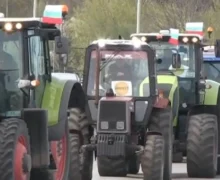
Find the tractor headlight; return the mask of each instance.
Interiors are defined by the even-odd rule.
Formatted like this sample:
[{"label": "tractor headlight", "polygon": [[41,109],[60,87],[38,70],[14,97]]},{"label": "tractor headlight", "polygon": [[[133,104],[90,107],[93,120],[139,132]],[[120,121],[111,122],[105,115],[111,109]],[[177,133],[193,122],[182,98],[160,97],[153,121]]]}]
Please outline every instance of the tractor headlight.
[{"label": "tractor headlight", "polygon": [[147,38],[143,36],[141,39],[141,41],[146,42]]},{"label": "tractor headlight", "polygon": [[118,121],[116,124],[116,129],[119,130],[124,130],[125,127],[123,126],[125,126],[123,121]]},{"label": "tractor headlight", "polygon": [[12,31],[13,27],[12,23],[7,23],[4,25],[4,29],[7,31]]},{"label": "tractor headlight", "polygon": [[101,129],[104,130],[109,129],[109,123],[106,121],[101,121]]},{"label": "tractor headlight", "polygon": [[16,29],[20,30],[21,28],[22,30],[22,24],[21,23],[17,23],[16,25]]},{"label": "tractor headlight", "polygon": [[104,39],[100,39],[99,41],[98,39],[98,44],[99,48],[104,48],[106,44]]},{"label": "tractor headlight", "polygon": [[185,37],[181,40],[185,43],[187,43],[189,39],[187,38],[189,37]]},{"label": "tractor headlight", "polygon": [[193,43],[197,43],[198,42],[198,38],[194,37],[193,36],[192,41]]}]

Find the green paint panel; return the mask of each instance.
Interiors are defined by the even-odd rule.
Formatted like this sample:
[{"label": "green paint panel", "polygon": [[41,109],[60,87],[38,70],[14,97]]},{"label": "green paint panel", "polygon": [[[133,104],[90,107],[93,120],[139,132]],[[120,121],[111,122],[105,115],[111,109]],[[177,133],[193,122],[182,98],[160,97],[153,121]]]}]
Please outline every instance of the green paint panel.
[{"label": "green paint panel", "polygon": [[212,80],[206,80],[206,84],[209,85],[211,85],[211,88],[210,89],[206,89],[205,91],[204,104],[207,105],[215,105],[217,104],[218,94],[219,86],[220,84]]},{"label": "green paint panel", "polygon": [[[174,108],[176,109],[176,114],[174,115],[173,126],[176,126],[177,124],[177,120],[179,108],[179,97],[177,100],[176,98],[174,103],[174,99],[175,91],[178,91],[178,78],[176,76],[166,75],[158,75],[157,78],[157,83],[158,88],[166,87],[170,89],[162,89],[165,90],[168,95],[169,93],[169,97],[168,97],[171,103],[171,107],[178,106]],[[144,88],[146,84],[149,84],[149,77],[145,78],[143,82],[142,82],[140,86],[139,91],[140,96],[144,96],[144,92],[143,92],[145,88]]]},{"label": "green paint panel", "polygon": [[57,124],[59,118],[59,114],[60,106],[62,95],[64,88],[65,84],[67,81],[67,79],[61,79],[56,76],[52,76],[52,82],[49,83],[47,82],[45,89],[43,98],[42,103],[42,108],[47,109],[48,111],[48,121],[49,119],[48,125],[51,126]]}]

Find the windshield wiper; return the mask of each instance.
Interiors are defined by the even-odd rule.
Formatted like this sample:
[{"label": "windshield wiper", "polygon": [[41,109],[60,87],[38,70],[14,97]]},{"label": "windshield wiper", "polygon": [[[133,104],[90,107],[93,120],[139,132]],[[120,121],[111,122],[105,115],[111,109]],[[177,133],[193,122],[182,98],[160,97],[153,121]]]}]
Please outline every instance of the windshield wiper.
[{"label": "windshield wiper", "polygon": [[100,71],[104,68],[112,61],[115,56],[121,52],[121,50],[120,50],[116,52],[112,55],[110,55],[112,56],[107,59],[106,60],[102,65],[100,68]]}]

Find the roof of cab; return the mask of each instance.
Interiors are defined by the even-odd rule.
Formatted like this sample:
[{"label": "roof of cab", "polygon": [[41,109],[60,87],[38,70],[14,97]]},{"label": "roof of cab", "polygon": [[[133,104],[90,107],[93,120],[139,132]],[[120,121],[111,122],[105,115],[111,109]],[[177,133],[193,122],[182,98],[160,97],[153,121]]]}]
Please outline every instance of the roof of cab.
[{"label": "roof of cab", "polygon": [[[115,39],[104,39],[102,40],[101,38],[100,40],[96,40],[91,43],[91,45],[99,43],[100,41],[104,43],[104,44],[113,45],[132,45],[135,43],[131,40],[123,40],[119,39],[121,40]],[[140,41],[141,45],[149,45],[145,42],[144,42]]]},{"label": "roof of cab", "polygon": [[0,18],[0,27],[1,27],[6,23],[23,23],[24,27],[28,27],[27,28],[31,27],[35,27],[50,28],[54,28],[57,26],[54,24],[49,24],[42,22],[42,18],[35,18],[31,17],[29,18]]},{"label": "roof of cab", "polygon": [[[166,36],[170,36],[170,34],[156,33],[134,33],[130,35],[131,39],[132,37],[143,36],[156,36],[161,35]],[[183,33],[180,33],[179,36],[183,37],[181,36],[191,37],[195,37],[195,36],[199,38],[199,39],[203,39],[203,36],[202,36],[198,34]]]},{"label": "roof of cab", "polygon": [[33,21],[37,21],[41,22],[41,18],[0,18],[0,22],[22,22]]}]

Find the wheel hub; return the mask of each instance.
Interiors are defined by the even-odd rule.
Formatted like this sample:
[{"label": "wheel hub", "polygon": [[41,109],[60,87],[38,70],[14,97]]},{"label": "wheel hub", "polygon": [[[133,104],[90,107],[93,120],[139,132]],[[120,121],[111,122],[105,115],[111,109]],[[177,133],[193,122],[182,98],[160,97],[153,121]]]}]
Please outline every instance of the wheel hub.
[{"label": "wheel hub", "polygon": [[31,160],[31,156],[29,154],[25,153],[23,157],[23,165],[22,166],[24,174],[25,173],[29,173],[31,170],[31,165],[32,167],[31,163],[32,165]]}]

